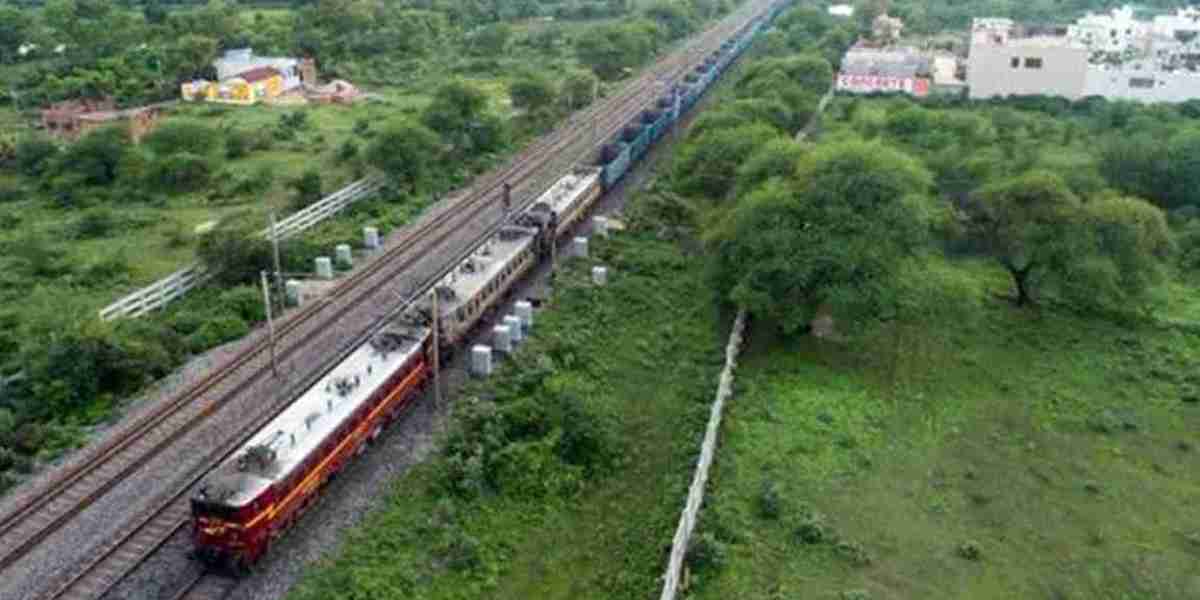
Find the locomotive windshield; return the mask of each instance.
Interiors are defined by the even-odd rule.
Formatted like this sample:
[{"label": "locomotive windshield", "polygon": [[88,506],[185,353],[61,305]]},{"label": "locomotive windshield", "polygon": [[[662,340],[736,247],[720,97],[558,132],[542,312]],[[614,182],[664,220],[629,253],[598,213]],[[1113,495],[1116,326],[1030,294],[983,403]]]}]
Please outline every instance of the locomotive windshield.
[{"label": "locomotive windshield", "polygon": [[225,520],[233,520],[236,516],[238,508],[214,502],[193,498],[191,504],[193,515],[204,516],[211,516]]}]

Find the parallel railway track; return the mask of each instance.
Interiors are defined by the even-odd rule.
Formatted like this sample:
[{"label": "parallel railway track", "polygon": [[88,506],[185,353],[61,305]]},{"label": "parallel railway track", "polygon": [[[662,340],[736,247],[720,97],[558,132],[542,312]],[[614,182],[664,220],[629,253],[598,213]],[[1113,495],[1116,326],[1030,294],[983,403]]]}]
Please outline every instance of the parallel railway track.
[{"label": "parallel railway track", "polygon": [[170,600],[223,600],[228,597],[236,586],[238,580],[211,573],[201,572],[175,595],[171,596]]},{"label": "parallel railway track", "polygon": [[[549,183],[582,152],[594,151],[594,142],[610,139],[627,121],[657,99],[657,82],[665,77],[673,84],[694,65],[677,55],[659,63],[622,92],[590,107],[570,122],[526,148],[502,170],[485,176],[423,223],[408,231],[404,239],[341,282],[330,296],[295,313],[283,323],[277,336],[286,343],[278,359],[285,362],[334,326],[340,318],[379,293],[398,274],[406,272],[428,252],[444,244],[461,229],[478,220],[495,203],[491,200],[505,180],[513,184],[518,206],[528,204]],[[220,367],[184,393],[143,416],[97,449],[91,456],[71,466],[0,519],[0,571],[8,567],[148,461],[237,396],[270,377],[266,342],[261,340]],[[215,449],[187,475],[188,485],[162,493],[155,504],[160,507],[124,527],[129,533],[104,545],[47,598],[97,598],[187,523],[187,489],[234,447],[285,406],[290,394],[282,394],[228,438],[234,442]],[[749,20],[744,18],[709,29],[698,42],[697,62],[720,44],[728,34]],[[249,370],[250,374],[239,381],[234,375]],[[602,134],[593,140],[588,134],[594,129]],[[204,401],[210,393],[218,397]]]}]

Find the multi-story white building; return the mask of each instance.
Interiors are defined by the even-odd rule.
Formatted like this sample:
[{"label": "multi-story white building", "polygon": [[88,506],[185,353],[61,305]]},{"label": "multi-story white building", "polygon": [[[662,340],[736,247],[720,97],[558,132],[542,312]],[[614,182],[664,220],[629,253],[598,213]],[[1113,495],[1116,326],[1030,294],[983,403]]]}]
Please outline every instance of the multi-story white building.
[{"label": "multi-story white building", "polygon": [[1099,15],[1089,14],[1070,26],[1037,30],[1023,29],[1007,19],[974,19],[966,74],[970,98],[983,98],[1014,95],[1061,96],[1072,100],[1092,96],[1152,102],[1179,102],[1200,97],[1200,10],[1186,9],[1148,21],[1135,20],[1132,10],[1126,8]]}]

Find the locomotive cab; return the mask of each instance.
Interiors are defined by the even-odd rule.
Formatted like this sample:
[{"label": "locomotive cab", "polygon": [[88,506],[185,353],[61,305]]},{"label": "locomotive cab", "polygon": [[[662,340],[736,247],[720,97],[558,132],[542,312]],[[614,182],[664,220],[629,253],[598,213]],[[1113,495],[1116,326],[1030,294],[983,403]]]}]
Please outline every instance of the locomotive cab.
[{"label": "locomotive cab", "polygon": [[191,499],[192,533],[196,557],[205,563],[241,573],[264,552],[268,534],[267,525],[269,520],[261,517],[269,510],[270,481],[255,474],[222,469],[210,478]]}]

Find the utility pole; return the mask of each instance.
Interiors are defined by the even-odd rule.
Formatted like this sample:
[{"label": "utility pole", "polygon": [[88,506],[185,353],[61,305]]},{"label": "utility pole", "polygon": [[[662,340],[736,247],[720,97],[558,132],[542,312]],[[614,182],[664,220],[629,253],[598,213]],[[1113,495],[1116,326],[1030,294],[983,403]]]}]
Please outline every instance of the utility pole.
[{"label": "utility pole", "polygon": [[275,274],[276,293],[281,297],[286,293],[282,276],[279,242],[275,214],[272,209],[269,213],[270,235],[272,241],[273,259]]},{"label": "utility pole", "polygon": [[598,113],[595,108],[598,98],[599,78],[594,76],[593,81],[592,99],[591,103],[592,109],[592,130],[593,146],[598,140]]},{"label": "utility pole", "polygon": [[271,300],[269,290],[267,271],[260,271],[263,294],[269,333],[270,358],[273,377],[278,378],[278,371],[276,353],[276,344],[275,331],[273,322]]},{"label": "utility pole", "polygon": [[439,321],[438,282],[433,286],[432,295],[432,332],[433,376],[435,399],[435,407],[441,407],[440,366]]}]

